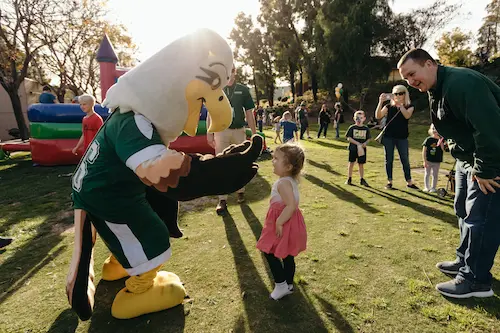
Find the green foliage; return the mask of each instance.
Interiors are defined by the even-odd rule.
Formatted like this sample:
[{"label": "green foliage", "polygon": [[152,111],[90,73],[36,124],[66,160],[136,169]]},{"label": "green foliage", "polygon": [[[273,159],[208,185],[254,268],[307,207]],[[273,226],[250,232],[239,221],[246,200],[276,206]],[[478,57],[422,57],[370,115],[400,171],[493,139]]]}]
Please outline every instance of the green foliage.
[{"label": "green foliage", "polygon": [[445,32],[439,40],[435,42],[435,47],[437,51],[440,62],[445,65],[460,67],[466,67],[471,66],[474,60],[472,51],[468,45],[471,39],[471,35],[463,32],[458,27],[449,32]]}]

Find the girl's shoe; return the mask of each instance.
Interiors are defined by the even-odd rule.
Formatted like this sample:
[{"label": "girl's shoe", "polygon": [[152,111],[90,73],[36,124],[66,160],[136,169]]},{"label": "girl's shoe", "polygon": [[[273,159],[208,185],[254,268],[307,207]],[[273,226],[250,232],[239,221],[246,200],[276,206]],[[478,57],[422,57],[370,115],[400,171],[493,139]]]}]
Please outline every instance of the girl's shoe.
[{"label": "girl's shoe", "polygon": [[291,293],[291,292],[288,287],[288,285],[285,280],[284,282],[280,283],[276,283],[273,291],[270,295],[270,298],[274,300],[278,300]]}]

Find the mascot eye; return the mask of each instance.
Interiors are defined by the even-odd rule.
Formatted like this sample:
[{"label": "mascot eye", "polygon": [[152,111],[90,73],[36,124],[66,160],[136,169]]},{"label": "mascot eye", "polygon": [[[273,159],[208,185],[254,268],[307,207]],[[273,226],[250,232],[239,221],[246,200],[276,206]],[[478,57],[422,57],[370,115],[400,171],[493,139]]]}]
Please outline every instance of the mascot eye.
[{"label": "mascot eye", "polygon": [[216,78],[212,81],[211,86],[212,90],[218,89],[220,87],[221,83],[221,81],[219,77]]}]

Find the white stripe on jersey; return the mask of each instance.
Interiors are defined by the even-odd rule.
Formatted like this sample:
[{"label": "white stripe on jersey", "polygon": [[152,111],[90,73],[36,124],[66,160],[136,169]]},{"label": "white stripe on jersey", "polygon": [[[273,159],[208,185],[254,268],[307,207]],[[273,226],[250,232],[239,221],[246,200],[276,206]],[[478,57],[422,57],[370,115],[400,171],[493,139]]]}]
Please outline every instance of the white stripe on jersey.
[{"label": "white stripe on jersey", "polygon": [[157,158],[161,156],[169,151],[165,145],[161,144],[156,144],[147,147],[137,152],[131,156],[127,159],[126,164],[134,173],[138,166],[147,161],[153,159]]}]

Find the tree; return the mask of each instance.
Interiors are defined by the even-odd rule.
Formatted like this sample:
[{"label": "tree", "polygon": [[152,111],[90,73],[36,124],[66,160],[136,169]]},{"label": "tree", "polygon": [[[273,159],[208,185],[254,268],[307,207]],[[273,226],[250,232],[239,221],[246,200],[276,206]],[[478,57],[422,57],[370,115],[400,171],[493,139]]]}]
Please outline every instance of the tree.
[{"label": "tree", "polygon": [[473,59],[473,53],[468,45],[471,39],[471,35],[463,32],[458,27],[449,32],[444,33],[440,39],[435,42],[435,47],[437,51],[440,62],[445,65],[460,67],[468,67],[472,65]]},{"label": "tree", "polygon": [[487,14],[483,21],[483,25],[480,27],[478,37],[478,49],[479,57],[485,62],[491,56],[498,53],[499,47],[499,40],[498,36],[499,32],[500,16],[500,0],[492,0],[486,7]]},{"label": "tree", "polygon": [[[321,77],[325,86],[329,89],[332,96],[334,87],[340,82],[356,91],[363,97],[365,89],[382,77],[386,76],[391,67],[387,60],[373,54],[376,47],[383,39],[386,31],[383,19],[390,11],[387,1],[377,0],[361,0],[354,3],[348,0],[333,0],[325,2],[318,16],[316,32],[316,44],[318,48],[317,54],[320,58],[320,66]],[[363,98],[361,98],[359,107],[363,108]]]},{"label": "tree", "polygon": [[436,1],[427,7],[416,9],[408,13],[395,14],[390,11],[383,17],[386,30],[385,36],[379,47],[380,53],[390,58],[392,62],[396,63],[403,54],[413,48],[420,48],[449,22],[458,15],[462,3],[448,4],[446,0],[434,0]]},{"label": "tree", "polygon": [[239,13],[235,20],[235,28],[231,31],[230,38],[235,42],[237,59],[250,66],[252,72],[253,82],[258,104],[264,94],[272,105],[273,101],[275,82],[275,76],[273,70],[273,60],[270,51],[270,41],[261,33],[260,29],[254,27],[251,16],[247,16],[243,13]]},{"label": "tree", "polygon": [[63,23],[65,17],[74,7],[74,2],[69,0],[51,1],[25,0],[4,0],[0,5],[0,58],[0,83],[9,95],[19,129],[21,138],[28,139],[29,135],[22,109],[21,101],[18,92],[20,87],[27,75],[30,64],[42,48],[57,42],[64,32],[57,33],[53,32]]},{"label": "tree", "polygon": [[42,59],[41,63],[46,73],[59,78],[59,85],[56,89],[57,97],[62,103],[67,90],[71,90],[76,96],[86,92],[96,96],[99,85],[98,64],[95,59],[95,55],[103,37],[106,33],[116,49],[119,60],[121,66],[130,67],[135,64],[133,57],[136,50],[131,38],[125,34],[126,30],[123,26],[111,24],[104,19],[105,12],[104,8],[105,2],[98,0],[86,0],[79,7],[66,17],[66,22],[62,27],[66,32],[57,42],[42,49]]}]

